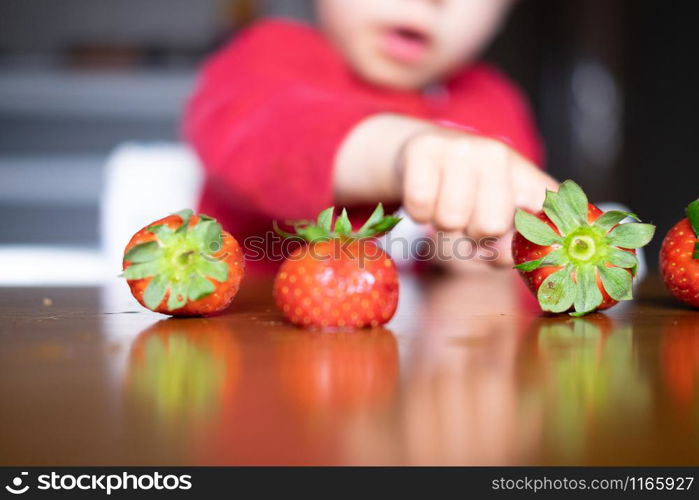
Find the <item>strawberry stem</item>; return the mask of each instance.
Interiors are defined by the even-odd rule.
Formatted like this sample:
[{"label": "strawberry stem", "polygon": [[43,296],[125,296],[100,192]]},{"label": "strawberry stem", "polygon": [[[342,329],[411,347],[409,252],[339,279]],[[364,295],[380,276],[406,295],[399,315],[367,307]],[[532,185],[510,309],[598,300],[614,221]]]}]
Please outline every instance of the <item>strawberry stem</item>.
[{"label": "strawberry stem", "polygon": [[574,237],[568,250],[570,255],[581,261],[588,261],[595,254],[596,248],[594,241],[590,236],[579,235]]},{"label": "strawberry stem", "polygon": [[340,215],[335,219],[333,227],[334,207],[329,207],[321,212],[316,221],[300,220],[286,222],[294,228],[294,233],[287,232],[281,229],[276,221],[273,221],[273,226],[276,233],[285,238],[296,238],[311,243],[336,239],[361,239],[381,236],[388,232],[400,222],[401,218],[390,215],[385,216],[383,206],[380,202],[371,215],[358,231],[353,231],[346,209],[342,210]]}]

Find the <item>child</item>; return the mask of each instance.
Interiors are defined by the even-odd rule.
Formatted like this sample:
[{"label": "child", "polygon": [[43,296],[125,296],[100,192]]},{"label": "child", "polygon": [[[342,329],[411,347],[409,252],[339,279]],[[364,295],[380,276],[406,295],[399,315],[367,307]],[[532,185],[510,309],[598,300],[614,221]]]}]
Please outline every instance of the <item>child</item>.
[{"label": "child", "polygon": [[[527,106],[518,90],[496,69],[475,60],[495,33],[513,0],[315,0],[319,30],[290,21],[270,20],[256,24],[211,58],[202,73],[200,83],[186,113],[185,133],[206,167],[207,178],[199,209],[218,219],[236,238],[265,234],[273,220],[311,218],[327,206],[374,206],[378,201],[403,206],[409,217],[439,229],[476,238],[510,234],[515,207],[540,208],[546,188],[556,189],[556,182],[536,167],[542,160],[541,147]],[[506,238],[501,238],[498,264],[512,264]],[[349,212],[361,219],[367,212],[355,208]]]}]

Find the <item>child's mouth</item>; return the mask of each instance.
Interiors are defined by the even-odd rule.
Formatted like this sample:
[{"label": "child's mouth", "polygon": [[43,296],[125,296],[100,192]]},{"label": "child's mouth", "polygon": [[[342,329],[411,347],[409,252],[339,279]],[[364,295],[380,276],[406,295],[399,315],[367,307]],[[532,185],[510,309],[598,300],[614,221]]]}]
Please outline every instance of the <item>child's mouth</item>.
[{"label": "child's mouth", "polygon": [[408,27],[394,27],[386,30],[382,33],[380,41],[380,46],[383,53],[392,59],[402,63],[411,64],[417,63],[426,56],[430,47],[430,38],[426,33],[417,29]]}]

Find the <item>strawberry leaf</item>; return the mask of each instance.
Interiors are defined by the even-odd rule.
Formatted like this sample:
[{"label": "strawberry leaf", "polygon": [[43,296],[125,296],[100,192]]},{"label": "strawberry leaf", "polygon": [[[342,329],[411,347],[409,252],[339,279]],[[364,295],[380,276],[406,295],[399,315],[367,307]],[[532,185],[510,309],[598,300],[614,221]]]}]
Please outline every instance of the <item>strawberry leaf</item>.
[{"label": "strawberry leaf", "polygon": [[[381,220],[377,223],[371,226],[368,231],[367,236],[378,236],[390,231],[402,220],[402,218],[393,216],[386,216]],[[362,237],[360,233],[358,233],[358,237]]]},{"label": "strawberry leaf", "polygon": [[328,232],[318,226],[314,225],[311,225],[303,227],[296,227],[296,235],[309,242],[316,242],[324,240],[328,240],[329,236]]},{"label": "strawberry leaf", "polygon": [[175,236],[175,231],[166,225],[162,224],[158,224],[149,227],[148,231],[154,234],[160,243],[164,246],[166,246],[172,242]]},{"label": "strawberry leaf", "polygon": [[143,299],[147,307],[152,310],[156,309],[159,306],[163,299],[167,290],[168,284],[167,280],[161,275],[157,275],[152,279],[151,279],[143,295]]},{"label": "strawberry leaf", "polygon": [[578,223],[579,226],[587,223],[588,203],[587,196],[578,184],[571,180],[566,180],[561,185],[558,192],[560,199],[564,206],[566,211],[572,215]]},{"label": "strawberry leaf", "polygon": [[334,207],[329,207],[321,212],[318,216],[317,221],[317,226],[323,230],[327,233],[331,232],[332,228],[332,224],[334,212]]},{"label": "strawberry leaf", "polygon": [[622,250],[614,247],[610,247],[607,261],[611,264],[620,268],[632,268],[637,266],[638,262],[637,258],[633,253]]},{"label": "strawberry leaf", "polygon": [[572,224],[563,217],[559,216],[559,194],[553,191],[547,190],[543,207],[544,212],[560,232],[560,233],[564,235],[571,231],[575,226]]},{"label": "strawberry leaf", "polygon": [[160,262],[156,260],[152,261],[134,264],[133,264],[124,271],[123,276],[128,280],[142,279],[148,277],[156,275],[160,269]]},{"label": "strawberry leaf", "polygon": [[188,296],[188,285],[187,281],[178,281],[170,285],[170,292],[167,303],[167,309],[171,311],[182,307],[186,304]]},{"label": "strawberry leaf", "polygon": [[275,219],[272,223],[274,232],[278,235],[283,238],[300,239],[302,238],[299,235],[292,233],[287,232],[281,229],[278,224],[276,220]]},{"label": "strawberry leaf", "polygon": [[636,214],[628,212],[612,210],[607,212],[606,212],[593,222],[593,226],[603,229],[606,232],[627,218],[631,218],[640,223],[640,220]]},{"label": "strawberry leaf", "polygon": [[693,259],[695,259],[699,260],[699,243],[698,241],[695,245],[695,247],[693,255]]},{"label": "strawberry leaf", "polygon": [[569,266],[568,266],[548,276],[541,285],[537,293],[537,297],[542,310],[557,313],[563,312],[569,309],[573,303],[575,296],[575,285],[572,278],[572,268]]},{"label": "strawberry leaf", "polygon": [[699,199],[698,199],[689,204],[686,210],[686,214],[692,228],[694,232],[696,237],[699,238]]},{"label": "strawberry leaf", "polygon": [[531,242],[543,246],[547,246],[556,243],[560,243],[562,239],[550,226],[535,216],[523,210],[518,209],[515,215],[515,226],[518,232],[525,238]]},{"label": "strawberry leaf", "polygon": [[200,219],[190,232],[190,237],[199,243],[199,251],[209,254],[215,254],[222,248],[222,227],[216,221],[209,219],[200,220]]},{"label": "strawberry leaf", "polygon": [[196,301],[209,295],[215,291],[215,285],[210,280],[198,275],[193,275],[190,280],[188,290],[188,296],[189,300]]},{"label": "strawberry leaf", "polygon": [[223,245],[223,229],[218,222],[211,220],[200,222],[202,235],[203,248],[201,250],[205,253],[215,254],[219,251]]},{"label": "strawberry leaf", "polygon": [[182,219],[182,223],[175,232],[179,233],[186,232],[188,228],[190,220],[194,212],[190,209],[184,209],[173,213],[178,216]]},{"label": "strawberry leaf", "polygon": [[352,226],[349,220],[347,212],[345,208],[343,208],[342,212],[335,222],[335,226],[334,230],[338,235],[343,236],[350,236],[352,231]]},{"label": "strawberry leaf", "polygon": [[205,221],[208,225],[205,234],[204,238],[204,242],[205,252],[213,253],[217,253],[221,250],[222,246],[223,231],[221,225],[216,222],[212,221]]},{"label": "strawberry leaf", "polygon": [[581,316],[593,311],[601,304],[603,297],[596,283],[596,268],[591,265],[582,265],[576,267],[575,273],[576,287],[576,293],[574,303],[575,312],[571,314],[574,316]]},{"label": "strawberry leaf", "polygon": [[619,267],[608,267],[602,264],[597,267],[600,274],[601,281],[609,296],[618,301],[632,299],[632,276],[628,271]]},{"label": "strawberry leaf", "polygon": [[541,267],[544,259],[543,257],[535,260],[528,261],[515,265],[514,268],[525,272],[529,272],[537,269]]},{"label": "strawberry leaf", "polygon": [[[554,224],[561,234],[566,235],[582,225],[586,221],[580,219],[579,214],[576,208],[570,205],[568,198],[562,195],[570,196],[568,193],[559,193],[547,190],[543,208],[544,212]],[[564,188],[562,184],[561,190]]]},{"label": "strawberry leaf", "polygon": [[144,243],[132,247],[125,255],[124,260],[133,263],[138,263],[149,262],[162,256],[162,249],[156,240]]},{"label": "strawberry leaf", "polygon": [[206,258],[202,258],[198,266],[198,269],[204,277],[209,277],[221,282],[225,282],[228,278],[228,274],[229,268],[228,264],[224,261]]},{"label": "strawberry leaf", "polygon": [[607,236],[607,240],[610,245],[631,249],[634,249],[642,247],[649,243],[653,237],[656,227],[650,224],[638,223],[627,223],[616,226]]},{"label": "strawberry leaf", "polygon": [[562,248],[559,248],[541,258],[530,261],[524,262],[513,267],[522,271],[529,272],[542,267],[562,266],[566,261]]},{"label": "strawberry leaf", "polygon": [[372,234],[372,227],[376,225],[381,222],[384,217],[384,210],[383,206],[380,202],[370,216],[362,226],[357,233],[359,235],[366,235],[368,236]]}]

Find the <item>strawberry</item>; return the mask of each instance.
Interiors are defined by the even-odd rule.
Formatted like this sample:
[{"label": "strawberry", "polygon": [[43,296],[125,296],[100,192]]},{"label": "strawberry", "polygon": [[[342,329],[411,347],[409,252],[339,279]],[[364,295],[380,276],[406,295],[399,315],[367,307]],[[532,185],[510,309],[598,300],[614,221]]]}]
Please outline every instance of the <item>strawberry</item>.
[{"label": "strawberry", "polygon": [[570,179],[561,184],[558,192],[547,191],[543,211],[533,214],[520,209],[515,214],[516,231],[512,244],[514,262],[531,291],[536,295],[542,311],[557,313],[568,312],[574,316],[581,316],[590,312],[610,308],[619,301],[632,299],[632,280],[635,274],[637,263],[634,249],[644,246],[652,239],[655,229],[654,225],[637,223],[619,224],[627,217],[639,221],[635,214],[614,210],[603,213],[600,209],[589,203],[585,194],[579,186]]},{"label": "strawberry", "polygon": [[299,238],[307,243],[291,253],[279,269],[274,281],[274,295],[276,304],[290,322],[297,325],[313,328],[375,327],[388,322],[396,311],[399,291],[399,278],[394,262],[377,244],[373,238],[390,230],[399,222],[400,218],[385,215],[380,203],[367,221],[357,232],[352,232],[352,226],[344,209],[332,228],[334,208],[329,208],[320,213],[316,222],[304,221],[294,221],[295,234],[285,233],[275,226],[278,233],[286,237]]},{"label": "strawberry", "polygon": [[188,208],[152,223],[136,233],[126,246],[123,264],[124,274],[135,298],[145,307],[153,311],[174,316],[196,316],[212,314],[223,310],[228,306],[237,292],[244,273],[244,258],[238,242],[213,219],[203,214],[195,215]]},{"label": "strawberry", "polygon": [[676,224],[668,233],[662,243],[660,254],[660,266],[664,283],[673,296],[679,300],[693,307],[699,307],[699,198],[688,206],[686,210],[687,217]]}]

